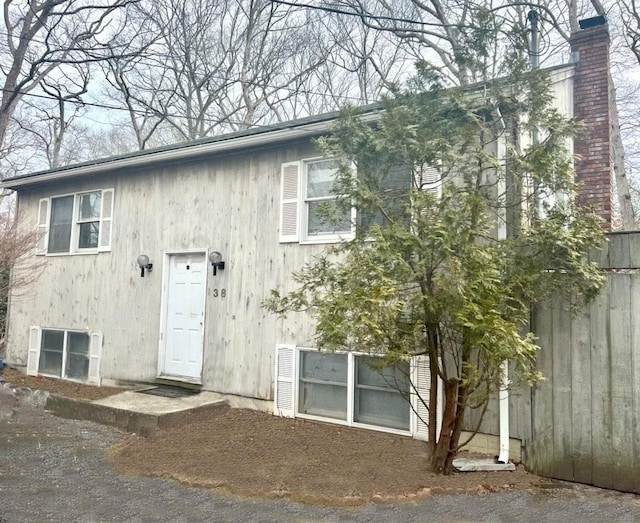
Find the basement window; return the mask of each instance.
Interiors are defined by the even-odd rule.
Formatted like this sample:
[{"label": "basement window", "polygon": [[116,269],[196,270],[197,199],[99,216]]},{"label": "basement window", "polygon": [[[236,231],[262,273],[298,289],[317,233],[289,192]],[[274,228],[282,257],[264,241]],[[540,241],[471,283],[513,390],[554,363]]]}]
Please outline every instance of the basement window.
[{"label": "basement window", "polygon": [[[431,377],[429,359],[426,355],[418,355],[394,367],[379,367],[377,357],[361,353],[321,352],[315,349],[283,344],[276,346],[274,392],[274,414],[279,416],[309,419],[403,435],[410,435],[418,439],[427,440],[429,435],[429,417],[428,404],[431,386]],[[436,435],[439,431],[442,417],[442,388],[438,381],[439,399],[436,411]]]},{"label": "basement window", "polygon": [[353,418],[354,422],[401,430],[409,430],[410,416],[410,411],[408,399],[410,390],[409,369],[408,363],[395,367],[375,368],[374,363],[374,358],[363,356],[355,356],[354,361],[355,378],[354,383],[354,401]]},{"label": "basement window", "polygon": [[82,382],[93,385],[100,385],[101,381],[100,368],[103,340],[102,332],[94,330],[76,330],[35,326],[30,326],[29,331],[27,366],[27,374],[33,376],[41,375]]},{"label": "basement window", "polygon": [[378,368],[373,357],[351,353],[323,353],[312,350],[300,350],[298,388],[297,415],[301,417],[340,420],[350,425],[381,428],[406,433],[410,432],[410,410],[409,395],[410,391],[409,364],[405,363],[394,367]]},{"label": "basement window", "polygon": [[86,381],[88,377],[90,337],[88,333],[63,330],[42,329],[42,342],[40,350],[39,367],[39,373],[43,375],[74,380]]}]

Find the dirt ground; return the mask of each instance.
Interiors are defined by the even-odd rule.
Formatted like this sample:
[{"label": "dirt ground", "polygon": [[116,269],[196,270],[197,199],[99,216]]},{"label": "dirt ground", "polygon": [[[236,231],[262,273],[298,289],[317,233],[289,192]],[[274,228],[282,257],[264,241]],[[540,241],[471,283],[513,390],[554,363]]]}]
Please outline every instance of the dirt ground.
[{"label": "dirt ground", "polygon": [[[557,487],[560,483],[528,474],[520,464],[514,472],[460,473],[445,477],[432,474],[427,470],[428,458],[426,444],[409,438],[309,421],[285,419],[261,412],[241,409],[222,408],[213,415],[209,412],[188,415],[179,426],[159,430],[147,438],[125,434],[122,442],[111,449],[110,460],[116,470],[126,475],[171,478],[186,485],[222,490],[242,496],[281,497],[316,504],[343,506],[415,500],[437,494],[454,493],[482,493],[516,489],[529,491]],[[37,388],[74,398],[93,399],[116,393],[119,389],[90,387],[58,380],[26,377],[18,372],[4,370],[4,380],[15,385]]]},{"label": "dirt ground", "polygon": [[28,376],[20,372],[7,368],[2,371],[2,375],[5,381],[17,387],[26,387],[41,390],[75,399],[95,400],[104,398],[122,392],[126,389],[114,387],[99,387],[91,386],[69,381],[53,379],[42,377]]}]

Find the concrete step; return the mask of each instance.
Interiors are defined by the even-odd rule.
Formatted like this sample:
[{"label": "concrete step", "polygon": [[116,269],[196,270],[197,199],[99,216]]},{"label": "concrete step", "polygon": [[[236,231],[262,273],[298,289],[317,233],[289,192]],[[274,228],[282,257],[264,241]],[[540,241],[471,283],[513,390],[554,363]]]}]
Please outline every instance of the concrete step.
[{"label": "concrete step", "polygon": [[157,429],[173,425],[179,422],[193,412],[211,411],[211,415],[216,415],[224,411],[229,402],[219,394],[208,392],[202,392],[196,395],[176,398],[169,398],[149,395],[133,391],[126,391],[100,400],[89,401],[69,398],[52,394],[47,400],[45,408],[55,415],[64,418],[86,420],[117,427],[125,431],[147,436]]},{"label": "concrete step", "polygon": [[500,463],[495,460],[497,459],[479,458],[458,458],[453,460],[453,465],[459,472],[477,472],[500,471],[514,471],[515,467],[514,463]]}]

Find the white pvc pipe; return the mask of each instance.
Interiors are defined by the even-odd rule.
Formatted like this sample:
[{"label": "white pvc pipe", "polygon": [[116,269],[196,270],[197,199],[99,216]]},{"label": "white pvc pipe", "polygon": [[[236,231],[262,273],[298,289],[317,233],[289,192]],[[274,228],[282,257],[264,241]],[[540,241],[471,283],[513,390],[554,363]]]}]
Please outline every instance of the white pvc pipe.
[{"label": "white pvc pipe", "polygon": [[509,385],[508,363],[505,359],[501,365],[502,375],[502,385],[499,394],[500,443],[500,450],[498,458],[498,463],[509,463],[509,457],[509,393],[508,389]]},{"label": "white pvc pipe", "polygon": [[[499,414],[500,446],[498,458],[499,463],[509,463],[509,441],[510,437],[509,428],[509,384],[508,361],[504,360],[501,365],[502,375],[502,381],[499,393]],[[505,240],[507,237],[506,222],[506,208],[500,208],[498,215],[498,240]],[[502,161],[506,161],[506,136],[498,137],[498,156]],[[499,184],[500,198],[506,198],[506,173],[502,172],[498,179]],[[502,116],[498,114],[502,126],[503,134],[506,128]]]}]

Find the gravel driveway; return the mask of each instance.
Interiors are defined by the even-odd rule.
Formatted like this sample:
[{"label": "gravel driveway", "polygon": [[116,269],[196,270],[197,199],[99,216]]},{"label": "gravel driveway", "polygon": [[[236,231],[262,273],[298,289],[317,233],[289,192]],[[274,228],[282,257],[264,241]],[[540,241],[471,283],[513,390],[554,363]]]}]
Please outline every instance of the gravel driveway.
[{"label": "gravel driveway", "polygon": [[205,521],[306,522],[311,521],[380,522],[527,521],[536,522],[577,521],[581,523],[607,521],[640,521],[640,497],[567,484],[567,489],[536,492],[506,492],[476,496],[435,496],[420,502],[389,505],[371,505],[354,509],[343,509],[309,506],[287,501],[242,499],[207,490],[183,487],[169,480],[123,477],[113,472],[108,463],[109,447],[120,442],[120,433],[111,428],[87,422],[59,419],[45,412],[42,407],[42,396],[25,393],[17,396],[0,383],[0,523],[75,522],[194,522]]}]

